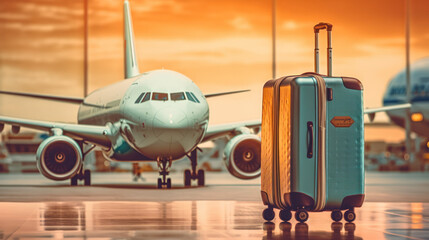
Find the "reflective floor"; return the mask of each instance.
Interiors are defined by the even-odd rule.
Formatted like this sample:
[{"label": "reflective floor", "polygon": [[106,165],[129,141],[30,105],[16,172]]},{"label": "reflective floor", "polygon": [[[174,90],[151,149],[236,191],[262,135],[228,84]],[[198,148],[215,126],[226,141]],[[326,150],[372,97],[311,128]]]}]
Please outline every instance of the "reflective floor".
[{"label": "reflective floor", "polygon": [[0,239],[161,239],[338,239],[429,239],[429,203],[365,203],[364,207],[356,210],[357,216],[355,223],[331,223],[330,213],[310,213],[310,220],[305,224],[298,223],[294,220],[289,223],[281,223],[277,217],[273,223],[266,223],[262,220],[261,213],[264,207],[259,201],[182,201],[160,202],[110,201],[95,202],[87,201],[71,201],[67,202],[54,202],[20,203],[4,202],[0,203]]}]

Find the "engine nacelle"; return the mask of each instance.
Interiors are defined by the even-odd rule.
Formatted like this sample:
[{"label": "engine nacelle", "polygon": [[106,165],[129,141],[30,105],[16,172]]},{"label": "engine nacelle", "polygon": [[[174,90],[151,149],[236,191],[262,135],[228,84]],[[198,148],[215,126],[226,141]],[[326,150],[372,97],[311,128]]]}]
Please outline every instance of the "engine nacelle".
[{"label": "engine nacelle", "polygon": [[224,160],[227,168],[230,173],[234,176],[241,179],[252,179],[260,176],[261,170],[261,141],[259,137],[253,134],[242,134],[235,136],[229,141],[225,147],[224,154]]},{"label": "engine nacelle", "polygon": [[62,136],[52,136],[44,140],[39,146],[37,150],[36,156],[37,162],[37,166],[40,172],[46,177],[53,180],[66,180],[72,178],[80,169],[82,165],[82,152],[80,146],[70,137],[60,135]]}]

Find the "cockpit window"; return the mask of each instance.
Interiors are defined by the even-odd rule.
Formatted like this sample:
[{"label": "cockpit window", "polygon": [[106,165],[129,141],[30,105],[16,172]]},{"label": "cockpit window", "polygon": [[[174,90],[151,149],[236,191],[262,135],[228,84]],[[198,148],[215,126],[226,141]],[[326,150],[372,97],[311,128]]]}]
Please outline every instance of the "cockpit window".
[{"label": "cockpit window", "polygon": [[170,94],[171,98],[171,100],[175,101],[180,100],[185,100],[185,96],[183,92],[179,92],[175,93],[172,93]]},{"label": "cockpit window", "polygon": [[186,92],[186,95],[188,99],[189,100],[196,103],[200,103],[200,102],[195,95],[191,92]]},{"label": "cockpit window", "polygon": [[169,94],[165,93],[154,92],[152,96],[152,100],[165,101],[169,100],[168,99],[168,95]]},{"label": "cockpit window", "polygon": [[150,92],[146,93],[146,94],[141,102],[145,102],[150,100],[151,93]]},{"label": "cockpit window", "polygon": [[141,93],[135,102],[136,103],[140,103],[141,100],[145,94],[145,92]]},{"label": "cockpit window", "polygon": [[196,101],[190,93],[191,92],[186,92],[186,95],[188,99],[189,100],[193,102],[197,102]]},{"label": "cockpit window", "polygon": [[191,94],[196,101],[196,102],[200,103],[200,102],[196,96],[195,97],[194,93],[191,92],[190,94]]}]

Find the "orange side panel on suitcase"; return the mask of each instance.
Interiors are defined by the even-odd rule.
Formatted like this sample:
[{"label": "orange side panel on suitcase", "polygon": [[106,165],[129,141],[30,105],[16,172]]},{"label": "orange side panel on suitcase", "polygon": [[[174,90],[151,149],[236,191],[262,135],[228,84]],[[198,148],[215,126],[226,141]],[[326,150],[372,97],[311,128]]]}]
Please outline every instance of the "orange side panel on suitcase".
[{"label": "orange side panel on suitcase", "polygon": [[273,194],[273,146],[273,139],[274,135],[273,130],[273,101],[274,87],[267,87],[263,89],[263,104],[262,114],[261,151],[261,190],[265,192],[268,196],[269,204],[274,205]]},{"label": "orange side panel on suitcase", "polygon": [[[279,171],[280,178],[278,182],[280,185],[280,193],[287,193],[291,192],[290,176],[291,172],[291,96],[291,85],[285,86],[280,86],[280,96],[279,119],[279,131],[278,135],[279,143],[278,141],[279,155]],[[279,196],[280,200],[284,200],[283,196]],[[286,202],[282,202],[283,205],[286,206]]]}]

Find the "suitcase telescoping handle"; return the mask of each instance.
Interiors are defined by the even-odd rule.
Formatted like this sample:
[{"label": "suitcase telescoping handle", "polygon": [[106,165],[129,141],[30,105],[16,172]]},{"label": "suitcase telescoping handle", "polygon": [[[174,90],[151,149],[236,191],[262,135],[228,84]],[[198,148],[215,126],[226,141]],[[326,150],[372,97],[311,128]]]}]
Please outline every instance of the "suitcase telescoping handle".
[{"label": "suitcase telescoping handle", "polygon": [[313,122],[309,121],[308,123],[307,121],[307,156],[308,158],[312,158],[313,156]]},{"label": "suitcase telescoping handle", "polygon": [[329,23],[324,23],[322,22],[314,26],[315,38],[315,72],[319,74],[319,54],[318,39],[318,35],[320,30],[327,29],[327,33],[328,37],[327,41],[328,41],[327,55],[328,65],[328,70],[327,74],[328,76],[332,76],[332,49],[331,34],[333,25]]}]

